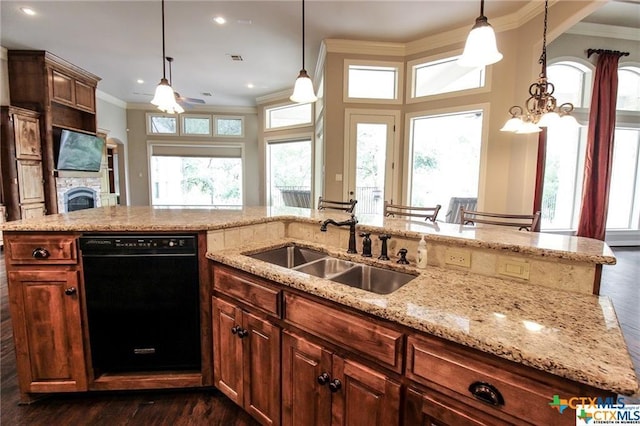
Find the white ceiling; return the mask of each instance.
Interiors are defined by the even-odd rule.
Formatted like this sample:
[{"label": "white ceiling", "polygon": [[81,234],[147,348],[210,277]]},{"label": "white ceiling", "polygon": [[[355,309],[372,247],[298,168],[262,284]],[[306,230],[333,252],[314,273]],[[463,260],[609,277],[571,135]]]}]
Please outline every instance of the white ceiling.
[{"label": "white ceiling", "polygon": [[[173,65],[173,87],[184,96],[204,99],[208,105],[253,106],[257,97],[290,89],[301,67],[301,0],[210,1],[167,0],[165,6],[166,54],[175,58]],[[101,91],[127,102],[147,103],[162,75],[161,0],[112,1],[96,0],[81,1],[1,0],[0,5],[0,45],[8,49],[29,49],[46,50],[102,78],[98,87]],[[318,56],[321,40],[328,38],[397,42],[407,42],[445,31],[471,27],[479,12],[479,0],[416,0],[404,1],[344,0],[338,1],[306,0],[306,67],[312,74]],[[608,3],[584,21],[638,28],[640,0],[616,0]],[[530,2],[514,0],[493,0],[485,2],[485,14],[490,21],[518,12]],[[19,10],[27,5],[36,11],[36,16],[27,16]],[[223,16],[228,20],[224,26],[211,22],[214,16]],[[243,62],[232,61],[230,55],[242,55]],[[249,82],[256,87],[247,88]]]}]

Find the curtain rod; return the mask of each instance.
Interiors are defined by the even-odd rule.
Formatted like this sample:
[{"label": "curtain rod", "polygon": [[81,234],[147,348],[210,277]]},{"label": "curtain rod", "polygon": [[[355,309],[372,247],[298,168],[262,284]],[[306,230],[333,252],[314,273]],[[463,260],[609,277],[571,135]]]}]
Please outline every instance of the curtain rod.
[{"label": "curtain rod", "polygon": [[623,52],[615,50],[599,49],[591,49],[591,48],[587,50],[587,57],[589,58],[593,53],[599,54],[604,53],[615,54],[619,56],[627,56],[631,53],[627,52]]}]

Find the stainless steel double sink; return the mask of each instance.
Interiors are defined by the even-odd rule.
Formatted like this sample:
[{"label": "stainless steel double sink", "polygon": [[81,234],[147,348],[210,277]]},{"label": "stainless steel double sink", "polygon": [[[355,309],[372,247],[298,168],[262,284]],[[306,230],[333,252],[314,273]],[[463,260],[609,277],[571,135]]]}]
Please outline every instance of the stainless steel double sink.
[{"label": "stainless steel double sink", "polygon": [[398,289],[417,276],[407,273],[358,263],[333,257],[322,252],[293,245],[283,247],[272,249],[249,255],[250,257],[311,275],[379,294],[388,294]]}]

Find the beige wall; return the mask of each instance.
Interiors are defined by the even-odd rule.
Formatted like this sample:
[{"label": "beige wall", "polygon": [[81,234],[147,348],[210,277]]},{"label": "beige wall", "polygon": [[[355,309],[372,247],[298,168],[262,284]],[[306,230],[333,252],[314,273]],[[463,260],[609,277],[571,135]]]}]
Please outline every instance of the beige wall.
[{"label": "beige wall", "polygon": [[7,49],[0,46],[0,105],[6,106],[10,105],[9,87],[8,76],[8,70]]},{"label": "beige wall", "polygon": [[245,113],[214,111],[192,111],[195,115],[200,112],[208,114],[239,116],[244,116],[245,134],[244,138],[201,138],[174,136],[146,135],[146,113],[156,111],[139,109],[128,109],[127,113],[128,135],[128,146],[127,150],[129,179],[130,205],[149,205],[150,200],[149,191],[149,176],[147,152],[147,141],[195,142],[219,143],[228,142],[244,144],[244,197],[245,205],[260,205],[259,199],[258,184],[261,180],[258,172],[259,164],[258,160],[257,113]]}]

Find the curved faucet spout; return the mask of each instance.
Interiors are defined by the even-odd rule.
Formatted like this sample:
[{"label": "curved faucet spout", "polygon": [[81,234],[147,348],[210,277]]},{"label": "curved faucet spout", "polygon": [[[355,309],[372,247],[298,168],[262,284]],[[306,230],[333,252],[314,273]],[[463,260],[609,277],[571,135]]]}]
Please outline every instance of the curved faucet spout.
[{"label": "curved faucet spout", "polygon": [[354,215],[352,214],[350,219],[341,222],[337,222],[332,219],[328,219],[323,222],[320,227],[320,232],[327,232],[327,226],[330,224],[340,227],[341,226],[349,226],[349,245],[347,253],[357,253],[356,249],[355,236],[356,225],[358,222]]}]

